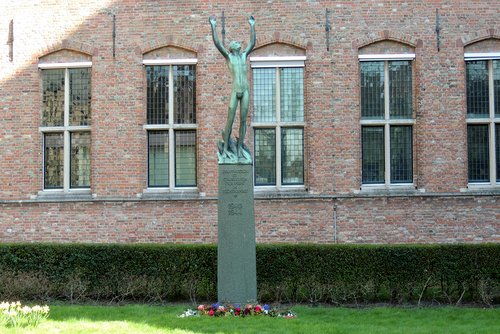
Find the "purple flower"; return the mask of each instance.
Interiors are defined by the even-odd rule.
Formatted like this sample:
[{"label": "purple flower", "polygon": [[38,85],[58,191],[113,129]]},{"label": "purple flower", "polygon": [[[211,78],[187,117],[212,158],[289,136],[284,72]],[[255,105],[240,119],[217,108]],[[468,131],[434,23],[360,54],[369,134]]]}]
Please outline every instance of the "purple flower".
[{"label": "purple flower", "polygon": [[270,310],[270,306],[268,304],[264,304],[266,305],[263,305],[263,309],[266,311],[269,311]]}]

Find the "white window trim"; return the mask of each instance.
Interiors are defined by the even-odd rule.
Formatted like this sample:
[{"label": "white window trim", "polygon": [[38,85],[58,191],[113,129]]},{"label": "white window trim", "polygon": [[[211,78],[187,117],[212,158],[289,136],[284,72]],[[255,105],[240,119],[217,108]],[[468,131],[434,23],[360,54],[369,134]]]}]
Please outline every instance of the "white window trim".
[{"label": "white window trim", "polygon": [[[147,124],[143,125],[143,129],[147,131],[162,130],[168,131],[168,139],[169,143],[168,154],[169,164],[168,187],[151,187],[149,184],[149,161],[147,162],[148,166],[147,171],[147,187],[142,193],[179,192],[188,191],[198,191],[198,186],[186,187],[175,187],[175,130],[198,130],[198,124],[174,124],[174,94],[173,75],[173,65],[192,65],[197,63],[197,59],[156,59],[154,60],[143,60],[143,66],[169,66],[169,97],[168,124]],[[147,134],[148,142],[148,151],[149,149],[149,133]],[[197,174],[196,176],[196,182],[198,185]]]},{"label": "white window trim", "polygon": [[415,55],[414,53],[411,53],[407,54],[374,54],[358,55],[359,62],[360,61],[379,61],[398,60],[410,60],[410,61],[415,59]]},{"label": "white window trim", "polygon": [[[39,129],[43,136],[43,155],[44,159],[43,174],[43,191],[39,192],[39,194],[56,193],[81,193],[90,194],[90,187],[76,188],[71,188],[71,133],[78,132],[90,132],[92,126],[73,126],[69,125],[69,110],[70,90],[69,69],[78,68],[90,68],[93,62],[73,62],[70,63],[39,64],[39,69],[65,69],[64,94],[64,115],[63,126],[41,126]],[[45,133],[63,133],[63,185],[62,189],[57,189],[45,188]]]},{"label": "white window trim", "polygon": [[188,58],[184,59],[147,59],[143,60],[142,64],[145,66],[150,66],[171,65],[196,65],[198,61],[197,58]]},{"label": "white window trim", "polygon": [[[500,187],[500,182],[497,182],[496,164],[495,137],[495,128],[500,125],[500,117],[495,117],[494,104],[494,87],[493,64],[492,60],[500,59],[500,53],[465,53],[464,57],[466,61],[481,60],[488,61],[488,84],[489,106],[489,113],[488,117],[476,118],[466,118],[466,124],[481,124],[488,125],[489,137],[489,172],[490,178],[489,182],[468,182],[468,188],[472,190],[490,189],[493,187]],[[478,58],[480,54],[483,58]]]},{"label": "white window trim", "polygon": [[494,52],[490,53],[464,53],[464,59],[465,61],[482,60],[491,60],[500,59],[500,52]]},{"label": "white window trim", "polygon": [[92,62],[66,62],[64,63],[39,63],[38,66],[39,69],[60,69],[79,68],[87,68],[92,67]]},{"label": "white window trim", "polygon": [[250,57],[251,68],[266,68],[287,67],[305,67],[306,56],[295,56],[283,57],[275,56],[273,57]]},{"label": "white window trim", "polygon": [[298,185],[282,185],[281,154],[281,128],[297,128],[299,127],[303,129],[303,137],[305,133],[306,126],[305,121],[293,122],[285,122],[281,120],[280,95],[280,88],[281,86],[279,68],[287,67],[305,67],[306,56],[272,57],[250,57],[251,68],[277,68],[276,73],[275,82],[276,88],[275,90],[276,94],[275,98],[276,104],[276,120],[272,122],[251,122],[252,129],[265,128],[274,128],[276,132],[275,138],[276,170],[276,185],[258,185],[254,185],[255,190],[259,192],[286,191],[296,190],[300,191],[305,190],[305,151],[303,146],[304,180],[304,184]]},{"label": "white window trim", "polygon": [[[415,54],[394,54],[390,55],[380,54],[373,54],[371,55],[358,55],[359,61],[384,61],[384,67],[384,98],[384,119],[365,119],[360,121],[361,126],[384,126],[384,179],[385,183],[379,183],[361,184],[361,191],[367,191],[384,189],[393,190],[399,189],[404,190],[415,189],[414,178],[415,173],[414,166],[414,158],[412,155],[412,182],[404,183],[391,183],[391,163],[390,140],[390,127],[394,125],[405,125],[412,126],[412,137],[414,137],[414,126],[416,122],[415,118],[403,119],[390,119],[390,102],[389,85],[389,61],[400,60],[407,60],[411,61],[415,59]],[[412,154],[414,154],[414,142],[412,139]],[[413,70],[412,73],[412,90],[414,85],[413,80]],[[413,103],[413,91],[412,93],[412,105]]]}]

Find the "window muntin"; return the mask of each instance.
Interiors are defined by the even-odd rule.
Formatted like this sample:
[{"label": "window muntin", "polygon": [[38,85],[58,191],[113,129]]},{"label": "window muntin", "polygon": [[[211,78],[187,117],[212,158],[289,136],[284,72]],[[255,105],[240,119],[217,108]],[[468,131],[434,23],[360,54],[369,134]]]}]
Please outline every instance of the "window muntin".
[{"label": "window muntin", "polygon": [[362,185],[383,185],[388,186],[398,184],[413,184],[413,158],[412,127],[414,123],[413,114],[413,97],[412,62],[408,60],[381,60],[373,61],[367,56],[360,61],[361,115],[362,169]]},{"label": "window muntin", "polygon": [[147,119],[148,123],[145,127],[148,131],[148,188],[167,188],[174,189],[178,187],[196,187],[196,127],[196,70],[195,65],[172,64],[168,65],[146,65],[147,91]]},{"label": "window muntin", "polygon": [[254,137],[254,178],[256,186],[277,186],[304,185],[304,70],[303,65],[299,67],[282,67],[278,64],[274,67],[259,67],[253,64],[253,89],[254,113],[253,117]]},{"label": "window muntin", "polygon": [[481,184],[494,185],[498,183],[500,179],[499,162],[500,158],[499,153],[499,147],[498,129],[500,126],[499,109],[500,101],[500,59],[486,59],[486,53],[484,59],[466,59],[467,132],[468,156],[468,180],[469,184]]},{"label": "window muntin", "polygon": [[72,68],[45,68],[45,65],[40,64],[42,79],[42,125],[40,129],[44,135],[44,189],[59,189],[67,192],[73,189],[82,188],[86,189],[90,188],[90,157],[91,87],[90,68],[86,67],[79,68],[77,62]]}]

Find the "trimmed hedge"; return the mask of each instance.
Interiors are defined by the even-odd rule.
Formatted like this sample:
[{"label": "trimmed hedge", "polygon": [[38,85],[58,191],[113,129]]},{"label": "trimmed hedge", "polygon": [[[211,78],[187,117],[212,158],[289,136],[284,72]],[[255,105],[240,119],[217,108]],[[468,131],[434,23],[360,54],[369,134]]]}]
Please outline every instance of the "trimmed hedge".
[{"label": "trimmed hedge", "polygon": [[[258,299],[263,302],[295,303],[299,302],[340,304],[374,302],[410,303],[431,302],[446,303],[475,302],[487,304],[496,304],[500,302],[500,244],[483,244],[479,245],[257,245]],[[117,302],[126,301],[156,302],[177,301],[216,301],[217,249],[215,245],[138,245],[52,244],[0,244],[0,300],[68,300],[72,302],[95,301]]]}]

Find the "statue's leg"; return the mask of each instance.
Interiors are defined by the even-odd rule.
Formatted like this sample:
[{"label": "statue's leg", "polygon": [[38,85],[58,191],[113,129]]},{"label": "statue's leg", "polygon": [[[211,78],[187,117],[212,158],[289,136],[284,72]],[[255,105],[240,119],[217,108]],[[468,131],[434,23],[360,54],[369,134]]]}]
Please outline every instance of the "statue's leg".
[{"label": "statue's leg", "polygon": [[225,129],[223,132],[224,147],[224,151],[227,152],[231,133],[232,132],[232,128],[234,121],[238,100],[236,94],[237,93],[233,91],[231,95],[230,102],[228,110],[227,120],[226,124]]},{"label": "statue's leg", "polygon": [[239,136],[237,145],[238,155],[239,157],[243,156],[242,151],[242,147],[244,142],[244,138],[246,133],[246,122],[247,116],[249,109],[249,93],[247,89],[243,94],[241,98],[240,105],[240,117]]}]

